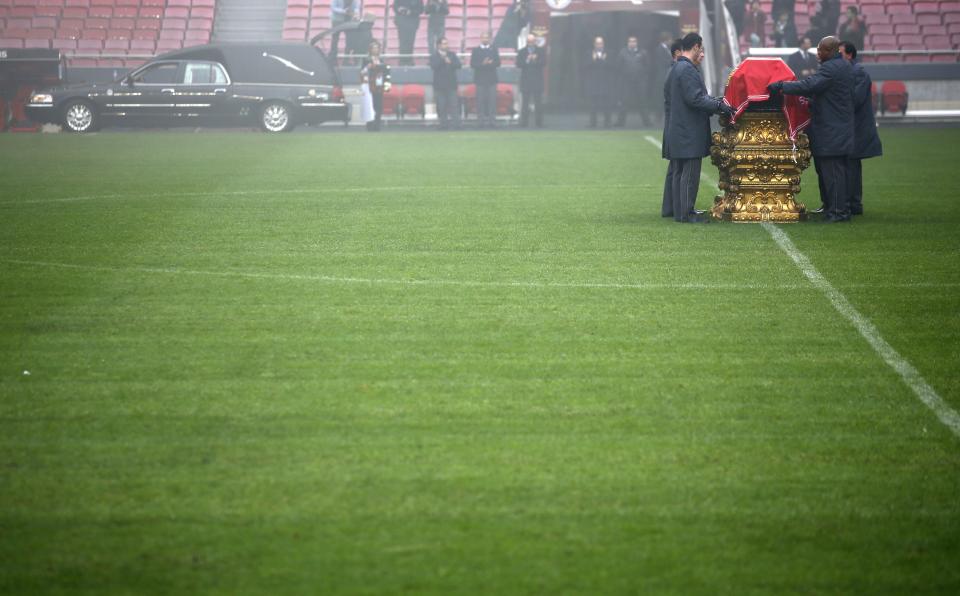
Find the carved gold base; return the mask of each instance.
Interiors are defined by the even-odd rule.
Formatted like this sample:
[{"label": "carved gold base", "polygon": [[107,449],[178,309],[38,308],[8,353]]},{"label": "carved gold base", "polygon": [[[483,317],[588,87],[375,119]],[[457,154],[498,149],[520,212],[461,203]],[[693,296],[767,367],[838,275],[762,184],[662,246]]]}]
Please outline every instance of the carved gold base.
[{"label": "carved gold base", "polygon": [[809,141],[803,133],[798,135],[795,146],[789,135],[786,121],[781,112],[744,112],[735,124],[726,124],[721,131],[714,133],[710,159],[718,168],[720,176],[719,186],[723,194],[715,197],[712,216],[721,220],[746,223],[767,221],[785,223],[799,222],[807,218],[806,207],[795,199],[800,190],[800,176],[810,163]]}]

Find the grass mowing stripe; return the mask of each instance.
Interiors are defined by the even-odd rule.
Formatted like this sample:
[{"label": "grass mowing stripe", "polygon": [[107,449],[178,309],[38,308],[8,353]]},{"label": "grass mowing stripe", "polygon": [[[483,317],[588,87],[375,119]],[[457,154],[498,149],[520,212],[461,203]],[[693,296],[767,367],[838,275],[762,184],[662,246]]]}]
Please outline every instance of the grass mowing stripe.
[{"label": "grass mowing stripe", "polygon": [[960,414],[951,408],[923,378],[920,373],[883,338],[873,323],[859,312],[842,293],[823,277],[808,258],[798,250],[785,232],[769,222],[760,224],[766,229],[777,244],[794,262],[809,281],[827,297],[838,313],[851,322],[857,330],[888,365],[895,370],[922,402],[935,413],[939,420],[951,430],[956,436],[960,437]]},{"label": "grass mowing stripe", "polygon": [[622,185],[607,185],[460,185],[438,186],[381,186],[342,188],[330,187],[316,188],[272,189],[238,190],[234,191],[176,192],[143,194],[109,194],[0,202],[0,206],[89,201],[111,199],[150,199],[231,196],[248,196],[298,194],[319,194],[403,192],[448,192],[522,190],[578,189],[585,190],[647,188],[651,185],[640,184]]},{"label": "grass mowing stripe", "polygon": [[[196,270],[168,267],[116,267],[17,259],[0,259],[0,262],[26,266],[69,269],[98,272],[127,273],[167,274],[303,281],[311,281],[352,284],[406,285],[423,286],[433,285],[440,286],[541,288],[610,289],[660,290],[667,289],[728,290],[795,290],[808,288],[807,284],[694,283],[549,282],[519,281],[491,281],[444,279],[399,279],[334,276],[315,274],[297,274],[269,273],[250,271],[220,271]],[[844,286],[850,288],[941,288],[958,287],[960,284],[920,283],[894,284],[859,284]]]}]

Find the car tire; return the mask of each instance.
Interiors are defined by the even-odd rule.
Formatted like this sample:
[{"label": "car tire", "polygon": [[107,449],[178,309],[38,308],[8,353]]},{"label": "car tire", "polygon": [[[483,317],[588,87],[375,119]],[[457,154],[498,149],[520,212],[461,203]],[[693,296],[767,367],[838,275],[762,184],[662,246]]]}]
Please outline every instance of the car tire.
[{"label": "car tire", "polygon": [[273,133],[288,132],[292,130],[294,125],[292,112],[289,104],[283,102],[273,101],[265,104],[260,112],[259,124],[264,131]]},{"label": "car tire", "polygon": [[74,100],[69,102],[64,106],[62,122],[65,130],[77,133],[85,133],[97,130],[99,123],[98,116],[92,104],[83,100]]}]

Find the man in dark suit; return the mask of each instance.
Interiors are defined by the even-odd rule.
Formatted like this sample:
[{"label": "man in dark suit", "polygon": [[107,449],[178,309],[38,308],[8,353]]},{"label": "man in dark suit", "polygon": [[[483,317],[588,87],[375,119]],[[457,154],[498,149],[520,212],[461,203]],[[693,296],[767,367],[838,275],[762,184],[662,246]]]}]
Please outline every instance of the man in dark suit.
[{"label": "man in dark suit", "polygon": [[[398,34],[399,53],[408,55],[413,53],[415,39],[419,24],[421,15],[424,9],[423,0],[393,0],[393,8]],[[400,60],[401,65],[413,65],[413,58],[405,57]]]},{"label": "man in dark suit", "polygon": [[656,121],[663,115],[660,111],[662,107],[661,89],[677,57],[671,51],[672,36],[667,32],[661,32],[659,41],[649,54],[650,63],[649,68],[651,75],[651,83],[648,88],[650,93],[649,104],[651,110],[650,117],[651,121]]},{"label": "man in dark suit", "polygon": [[[664,187],[661,213],[662,217],[673,217],[672,183],[673,167],[673,162],[669,161]],[[669,93],[670,75],[672,72],[672,65],[663,86],[664,110],[664,122],[662,150],[662,158],[670,160],[667,154],[666,135],[667,137],[667,126],[669,119]],[[672,64],[675,64],[682,51],[682,39],[674,39],[669,47],[672,57]]]},{"label": "man in dark suit", "polygon": [[613,59],[605,49],[605,43],[603,37],[596,37],[591,55],[586,65],[585,80],[586,93],[590,103],[590,127],[594,128],[597,126],[598,112],[602,112],[604,116],[604,126],[610,128],[612,119],[612,104],[611,97]]},{"label": "man in dark suit", "polygon": [[632,108],[640,108],[641,118],[646,122],[647,115],[643,111],[641,103],[647,82],[647,67],[648,60],[645,52],[639,48],[637,36],[629,36],[627,42],[627,46],[621,49],[617,58],[618,90],[618,96],[619,111],[616,126],[621,127],[625,126],[628,111]]},{"label": "man in dark suit", "polygon": [[811,122],[808,133],[820,185],[821,199],[824,205],[824,223],[850,221],[850,214],[847,202],[847,159],[854,154],[854,75],[852,67],[839,54],[839,39],[829,36],[822,39],[818,45],[819,68],[815,74],[800,81],[783,81],[772,83],[768,86],[770,92],[805,96],[811,98]]},{"label": "man in dark suit", "polygon": [[476,103],[480,128],[493,128],[495,124],[496,106],[496,89],[498,81],[497,70],[501,63],[498,49],[490,44],[490,33],[482,33],[480,45],[472,50],[470,65],[473,70],[473,74],[476,91]]},{"label": "man in dark suit", "polygon": [[529,123],[529,112],[532,104],[537,128],[543,128],[542,100],[544,88],[544,69],[546,62],[545,50],[537,45],[536,38],[533,34],[528,34],[526,46],[518,51],[516,58],[516,66],[521,70],[520,81],[521,103],[520,126],[527,127]]},{"label": "man in dark suit", "polygon": [[857,49],[851,42],[841,41],[840,45],[842,57],[852,65],[854,74],[854,112],[855,128],[854,153],[848,161],[848,203],[851,215],[859,215],[863,214],[862,193],[862,159],[882,156],[882,146],[877,129],[872,102],[872,81],[868,72],[856,61]]},{"label": "man in dark suit", "polygon": [[449,50],[448,43],[446,37],[440,37],[435,51],[431,56],[430,63],[433,73],[433,87],[437,110],[437,115],[440,129],[444,130],[451,126],[455,129],[460,129],[460,107],[458,93],[458,72],[461,67],[460,61],[455,52]]},{"label": "man in dark suit", "polygon": [[710,130],[710,116],[717,113],[732,116],[733,110],[720,99],[708,95],[703,79],[698,67],[704,56],[702,37],[695,33],[689,33],[682,39],[682,52],[669,74],[665,94],[666,123],[663,144],[665,156],[670,160],[673,213],[675,221],[685,223],[709,223],[709,219],[693,213],[698,190],[702,159],[708,155],[711,143]]},{"label": "man in dark suit", "polygon": [[787,63],[798,79],[803,79],[815,73],[818,67],[817,58],[809,51],[812,46],[812,42],[810,38],[805,36],[801,39],[799,50],[788,58]]}]

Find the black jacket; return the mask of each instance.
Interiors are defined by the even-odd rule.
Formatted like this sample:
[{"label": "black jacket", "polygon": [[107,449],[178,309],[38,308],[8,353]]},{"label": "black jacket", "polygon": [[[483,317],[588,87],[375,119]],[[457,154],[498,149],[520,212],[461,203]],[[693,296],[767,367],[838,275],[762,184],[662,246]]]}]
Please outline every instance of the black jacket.
[{"label": "black jacket", "polygon": [[[520,81],[520,91],[526,93],[542,93],[544,89],[544,68],[546,65],[546,53],[544,49],[538,46],[534,46],[532,51],[529,46],[525,46],[518,51],[516,58],[516,66],[521,70]],[[534,58],[528,60],[528,55]]]},{"label": "black jacket", "polygon": [[446,16],[449,14],[449,5],[447,0],[428,0],[426,5],[424,11],[428,16],[428,21],[431,23],[445,23]]},{"label": "black jacket", "polygon": [[663,142],[665,157],[669,159],[693,159],[707,156],[711,145],[710,124],[710,116],[719,112],[721,100],[708,95],[701,73],[693,63],[685,57],[681,56],[668,74],[665,90],[665,130]]},{"label": "black jacket", "polygon": [[802,78],[810,74],[802,74],[803,70],[817,71],[818,66],[817,57],[808,51],[799,50],[788,58],[787,64],[798,78]]},{"label": "black jacket", "polygon": [[782,90],[784,94],[801,95],[811,98],[811,122],[808,132],[811,143],[811,151],[814,156],[823,157],[851,156],[854,152],[854,72],[850,64],[838,55],[821,63],[817,73],[799,81],[784,82]]},{"label": "black jacket", "polygon": [[591,49],[585,67],[584,81],[586,93],[588,97],[605,97],[610,95],[613,78],[613,70],[615,67],[615,60],[609,53],[605,52],[602,58],[595,58],[595,50]]},{"label": "black jacket", "polygon": [[408,17],[409,18],[419,18],[424,11],[423,0],[393,0],[392,6],[394,14],[398,18]]},{"label": "black jacket", "polygon": [[852,63],[855,83],[854,90],[854,109],[855,129],[854,158],[863,159],[882,155],[882,145],[878,133],[872,103],[872,81],[868,72],[858,63]]},{"label": "black jacket", "polygon": [[446,54],[450,60],[449,64],[444,60],[443,55],[439,52],[434,52],[430,58],[430,66],[433,71],[433,86],[435,91],[447,91],[456,90],[458,86],[457,72],[461,67],[460,60],[454,52],[448,50]]},{"label": "black jacket", "polygon": [[[499,53],[496,47],[492,45],[484,49],[478,46],[472,50],[470,65],[474,72],[474,83],[478,85],[489,85],[498,83],[497,69],[501,64]],[[482,62],[487,58],[493,58],[492,64],[486,65]]]}]

